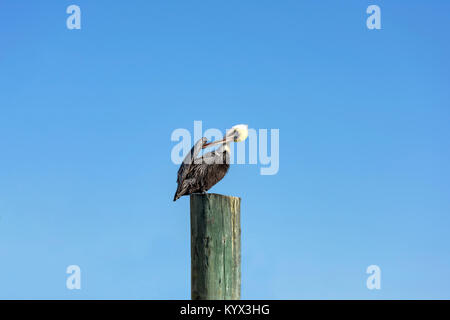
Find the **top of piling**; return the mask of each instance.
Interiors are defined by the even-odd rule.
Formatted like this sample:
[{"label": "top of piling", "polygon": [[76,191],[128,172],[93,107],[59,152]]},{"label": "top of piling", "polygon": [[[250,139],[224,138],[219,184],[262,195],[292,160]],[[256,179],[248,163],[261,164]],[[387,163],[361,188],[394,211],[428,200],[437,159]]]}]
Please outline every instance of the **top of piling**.
[{"label": "top of piling", "polygon": [[240,201],[242,199],[239,197],[226,195],[215,193],[194,193],[190,195],[191,197],[195,196],[196,197],[207,197],[208,199],[211,198],[217,197],[222,198],[226,198],[231,199],[229,198],[235,199]]}]

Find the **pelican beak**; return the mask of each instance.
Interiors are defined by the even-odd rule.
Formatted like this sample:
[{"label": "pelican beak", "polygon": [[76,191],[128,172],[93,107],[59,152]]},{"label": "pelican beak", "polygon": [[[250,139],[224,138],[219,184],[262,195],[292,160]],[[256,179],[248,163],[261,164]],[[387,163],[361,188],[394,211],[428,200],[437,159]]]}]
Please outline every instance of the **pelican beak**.
[{"label": "pelican beak", "polygon": [[223,139],[207,143],[202,146],[202,150],[203,149],[217,145],[222,144],[228,143],[234,141],[234,136],[230,135],[232,136],[225,136]]}]

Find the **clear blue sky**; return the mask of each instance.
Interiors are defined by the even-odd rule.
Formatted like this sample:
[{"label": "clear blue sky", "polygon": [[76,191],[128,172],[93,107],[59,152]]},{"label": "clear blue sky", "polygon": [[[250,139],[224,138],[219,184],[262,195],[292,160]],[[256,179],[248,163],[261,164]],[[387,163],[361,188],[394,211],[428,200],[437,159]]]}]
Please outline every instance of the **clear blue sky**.
[{"label": "clear blue sky", "polygon": [[[296,0],[196,1],[8,1],[0,2],[0,298],[127,299],[181,299],[190,298],[189,200],[185,197],[173,204],[177,166],[170,161],[171,133],[176,128],[193,129],[193,120],[202,120],[204,127],[224,129],[242,122],[253,128],[280,128],[280,172],[274,176],[260,176],[258,165],[233,166],[226,178],[210,191],[242,197],[242,297],[246,299],[337,299],[450,298],[450,46],[449,1],[300,1]],[[366,7],[372,3],[382,7],[382,31],[366,29]],[[69,291],[65,286],[67,265],[78,264],[82,271],[82,289]],[[66,7],[72,3],[82,7],[82,30],[66,29]],[[373,263],[382,269],[381,291],[371,291],[366,288],[366,268]]]}]

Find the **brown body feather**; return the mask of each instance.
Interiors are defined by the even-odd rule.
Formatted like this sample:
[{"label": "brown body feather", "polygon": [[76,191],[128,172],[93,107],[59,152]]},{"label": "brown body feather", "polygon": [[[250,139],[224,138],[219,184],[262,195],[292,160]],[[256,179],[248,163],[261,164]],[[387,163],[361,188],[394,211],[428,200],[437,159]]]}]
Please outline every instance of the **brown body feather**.
[{"label": "brown body feather", "polygon": [[229,154],[227,148],[218,148],[220,149],[208,153],[199,158],[196,157],[201,150],[202,145],[206,142],[206,138],[201,138],[194,146],[181,165],[178,173],[177,180],[178,186],[174,198],[174,202],[182,196],[194,193],[202,193],[207,191],[224,177],[228,171],[229,167]]}]

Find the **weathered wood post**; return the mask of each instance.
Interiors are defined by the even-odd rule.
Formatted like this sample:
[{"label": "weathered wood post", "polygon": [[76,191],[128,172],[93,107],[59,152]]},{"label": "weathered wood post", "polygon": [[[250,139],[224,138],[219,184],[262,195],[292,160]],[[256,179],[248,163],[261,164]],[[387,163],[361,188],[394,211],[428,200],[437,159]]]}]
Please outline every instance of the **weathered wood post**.
[{"label": "weathered wood post", "polygon": [[241,287],[241,245],[240,240],[241,236],[240,219],[240,198],[215,194],[191,194],[190,199],[191,245],[191,300],[235,300],[240,299]]}]

